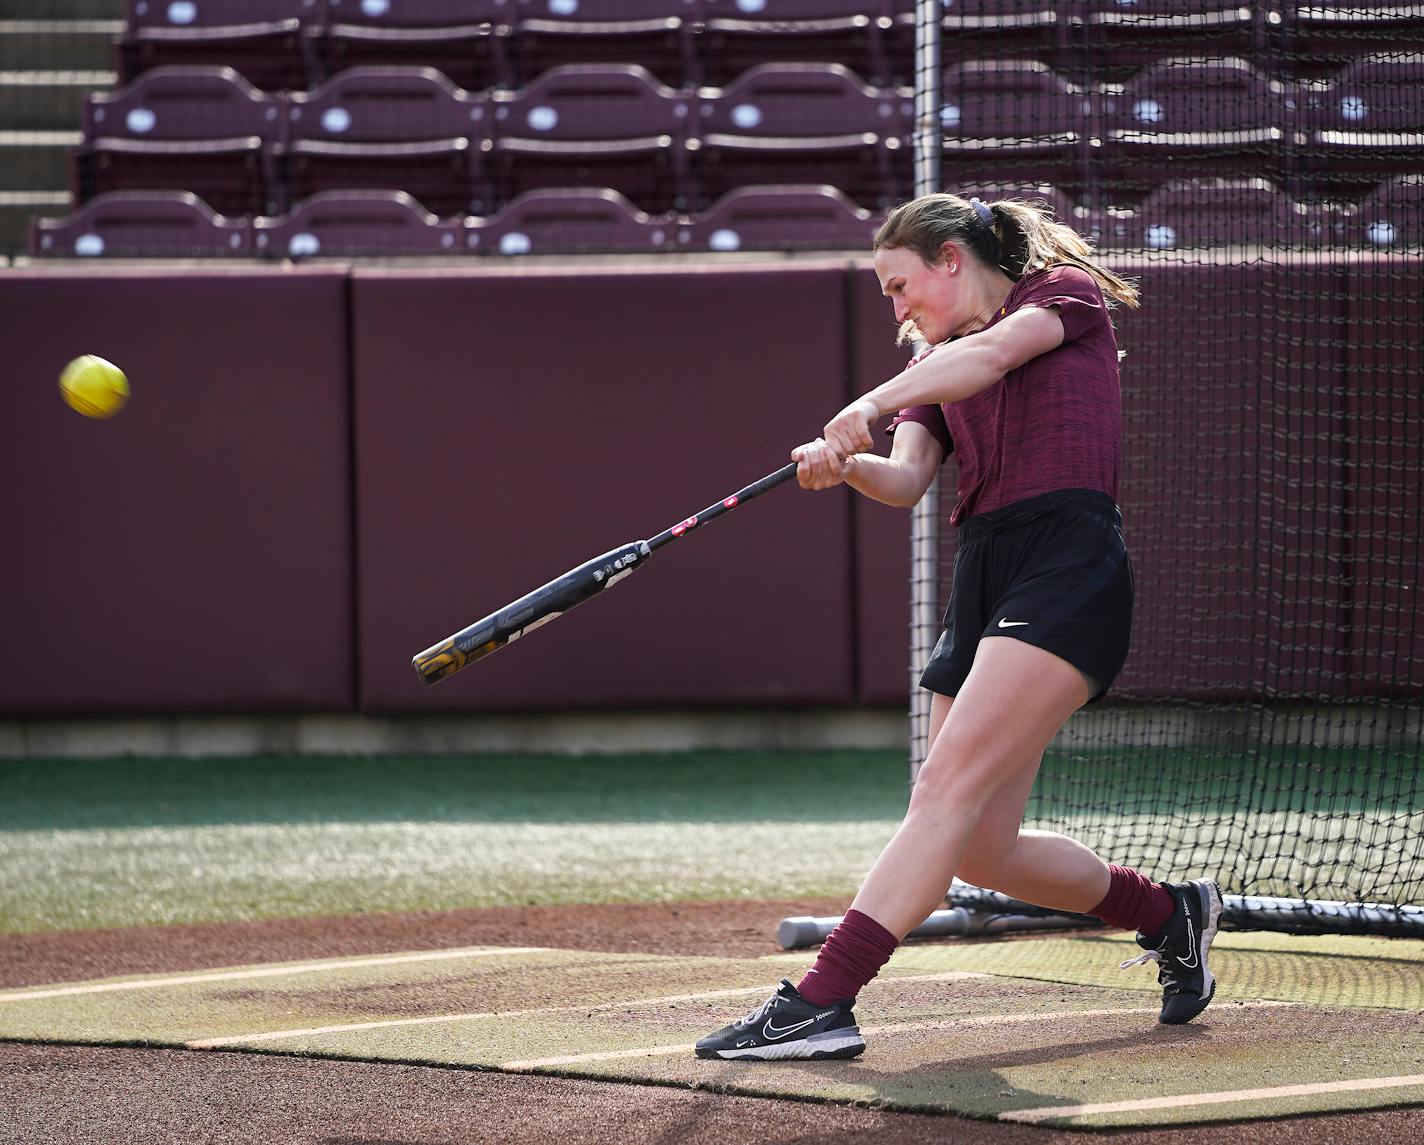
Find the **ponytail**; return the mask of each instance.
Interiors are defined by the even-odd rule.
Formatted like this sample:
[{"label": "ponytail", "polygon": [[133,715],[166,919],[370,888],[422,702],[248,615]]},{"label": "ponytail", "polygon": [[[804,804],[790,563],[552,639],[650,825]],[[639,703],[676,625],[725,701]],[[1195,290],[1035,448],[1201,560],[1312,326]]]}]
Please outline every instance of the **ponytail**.
[{"label": "ponytail", "polygon": [[1052,210],[1044,200],[1005,199],[988,204],[942,192],[919,197],[892,210],[874,237],[873,249],[905,247],[914,251],[926,265],[936,265],[942,260],[943,242],[961,243],[985,264],[997,267],[1015,281],[1027,273],[1061,265],[1074,265],[1093,277],[1106,299],[1137,309],[1140,295],[1135,284],[1094,262],[1092,245],[1070,227],[1054,220]]}]

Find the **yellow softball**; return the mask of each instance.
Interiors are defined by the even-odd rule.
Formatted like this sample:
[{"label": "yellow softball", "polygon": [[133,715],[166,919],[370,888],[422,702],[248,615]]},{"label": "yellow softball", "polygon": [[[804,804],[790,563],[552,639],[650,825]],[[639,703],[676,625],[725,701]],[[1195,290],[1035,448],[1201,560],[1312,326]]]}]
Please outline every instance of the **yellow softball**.
[{"label": "yellow softball", "polygon": [[73,360],[64,369],[60,377],[60,387],[63,398],[69,406],[84,416],[97,419],[106,419],[115,415],[126,404],[130,392],[126,377],[120,369],[106,360],[93,355],[84,355]]}]

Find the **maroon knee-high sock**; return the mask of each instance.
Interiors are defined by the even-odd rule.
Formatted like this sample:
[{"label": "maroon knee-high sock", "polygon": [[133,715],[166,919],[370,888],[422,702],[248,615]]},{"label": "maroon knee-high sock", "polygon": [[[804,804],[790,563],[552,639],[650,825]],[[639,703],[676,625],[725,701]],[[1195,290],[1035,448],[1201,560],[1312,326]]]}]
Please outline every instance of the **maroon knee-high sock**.
[{"label": "maroon knee-high sock", "polygon": [[1136,930],[1148,936],[1157,937],[1162,932],[1175,909],[1175,899],[1165,887],[1126,867],[1109,863],[1110,886],[1106,896],[1088,912],[1114,927]]},{"label": "maroon knee-high sock", "polygon": [[867,914],[851,909],[824,942],[814,965],[797,986],[798,992],[815,1006],[826,1006],[843,1000],[853,1000],[863,986],[876,976],[898,945],[898,939]]}]

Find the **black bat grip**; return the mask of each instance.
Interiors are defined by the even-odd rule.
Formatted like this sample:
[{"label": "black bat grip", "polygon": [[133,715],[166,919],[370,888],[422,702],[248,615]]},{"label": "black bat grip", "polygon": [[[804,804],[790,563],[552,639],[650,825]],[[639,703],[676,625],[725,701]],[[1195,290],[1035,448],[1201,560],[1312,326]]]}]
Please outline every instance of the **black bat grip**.
[{"label": "black bat grip", "polygon": [[648,548],[654,551],[666,544],[685,535],[689,530],[706,523],[794,477],[798,467],[797,461],[786,465],[677,524],[648,540]]}]

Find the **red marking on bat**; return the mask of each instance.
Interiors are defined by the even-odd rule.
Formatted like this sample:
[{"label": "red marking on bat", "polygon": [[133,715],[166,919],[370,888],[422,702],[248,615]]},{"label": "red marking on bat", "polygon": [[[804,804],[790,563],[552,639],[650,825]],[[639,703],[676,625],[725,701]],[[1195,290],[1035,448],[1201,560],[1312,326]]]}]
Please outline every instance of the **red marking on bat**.
[{"label": "red marking on bat", "polygon": [[679,537],[685,533],[686,529],[685,524],[679,524],[672,527],[671,532],[674,537]]},{"label": "red marking on bat", "polygon": [[699,522],[697,516],[691,516],[682,523],[682,527],[685,529],[689,529],[696,526]]},{"label": "red marking on bat", "polygon": [[739,504],[739,499],[735,494],[726,498],[723,503],[724,506],[729,509],[734,508]]}]

